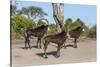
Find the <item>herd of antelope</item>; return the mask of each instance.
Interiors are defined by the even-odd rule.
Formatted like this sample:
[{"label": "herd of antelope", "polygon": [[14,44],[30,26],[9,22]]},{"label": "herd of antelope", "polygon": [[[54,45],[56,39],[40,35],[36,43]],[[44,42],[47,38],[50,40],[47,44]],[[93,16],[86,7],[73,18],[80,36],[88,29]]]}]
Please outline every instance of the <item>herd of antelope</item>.
[{"label": "herd of antelope", "polygon": [[80,36],[80,35],[83,30],[83,24],[82,24],[73,30],[67,31],[63,31],[59,33],[51,35],[44,36],[46,35],[44,34],[46,34],[48,29],[48,25],[42,25],[34,29],[30,29],[26,30],[25,37],[25,47],[26,49],[28,44],[29,48],[31,48],[30,44],[30,40],[31,36],[33,36],[37,37],[37,47],[40,48],[41,48],[41,42],[42,42],[44,46],[43,50],[44,48],[44,54],[45,58],[48,58],[46,52],[48,45],[50,42],[53,43],[57,44],[57,55],[55,56],[60,57],[60,49],[62,48],[63,44],[65,48],[65,43],[66,39],[73,38],[74,39],[74,43],[73,47],[76,48],[77,48],[77,41]]}]

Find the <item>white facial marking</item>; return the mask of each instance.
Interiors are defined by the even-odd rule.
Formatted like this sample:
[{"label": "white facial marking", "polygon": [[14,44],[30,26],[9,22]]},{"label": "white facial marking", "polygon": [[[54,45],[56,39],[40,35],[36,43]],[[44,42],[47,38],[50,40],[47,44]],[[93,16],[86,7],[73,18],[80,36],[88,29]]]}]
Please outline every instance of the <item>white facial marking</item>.
[{"label": "white facial marking", "polygon": [[48,26],[48,31],[50,31],[50,28]]},{"label": "white facial marking", "polygon": [[83,29],[81,30],[85,32],[85,29]]}]

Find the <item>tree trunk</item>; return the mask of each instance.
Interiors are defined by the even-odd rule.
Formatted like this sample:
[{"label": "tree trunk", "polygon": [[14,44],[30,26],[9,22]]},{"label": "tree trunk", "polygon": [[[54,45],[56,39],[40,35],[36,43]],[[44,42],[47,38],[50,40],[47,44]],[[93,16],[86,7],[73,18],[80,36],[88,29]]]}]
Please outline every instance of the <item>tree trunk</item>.
[{"label": "tree trunk", "polygon": [[63,23],[64,15],[63,16],[64,12],[64,4],[62,3],[52,3],[53,11],[53,16],[56,23],[56,30],[57,32],[61,32],[62,30]]}]

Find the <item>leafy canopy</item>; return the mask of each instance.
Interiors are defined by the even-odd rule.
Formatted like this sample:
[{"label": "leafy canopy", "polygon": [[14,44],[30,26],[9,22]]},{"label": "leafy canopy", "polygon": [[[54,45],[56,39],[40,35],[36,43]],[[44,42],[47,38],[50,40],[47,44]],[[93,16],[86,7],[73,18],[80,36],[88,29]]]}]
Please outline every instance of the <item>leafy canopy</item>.
[{"label": "leafy canopy", "polygon": [[29,28],[31,28],[35,25],[32,23],[32,20],[24,16],[16,15],[12,17],[12,29],[14,33],[15,31],[15,33],[23,35],[24,32],[25,34],[25,30]]},{"label": "leafy canopy", "polygon": [[31,7],[24,7],[20,10],[18,10],[19,15],[20,14],[23,14],[29,17],[30,18],[34,19],[33,20],[37,18],[38,17],[39,18],[45,16],[43,15],[47,15],[48,14],[44,12],[42,8],[34,6],[29,6]]}]

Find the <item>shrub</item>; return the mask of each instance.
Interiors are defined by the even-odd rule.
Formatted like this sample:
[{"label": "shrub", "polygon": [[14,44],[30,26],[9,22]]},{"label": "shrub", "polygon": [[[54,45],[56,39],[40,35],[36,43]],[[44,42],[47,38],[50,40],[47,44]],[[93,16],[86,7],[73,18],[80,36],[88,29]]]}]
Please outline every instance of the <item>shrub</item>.
[{"label": "shrub", "polygon": [[18,35],[24,36],[24,32],[25,34],[26,29],[31,28],[35,26],[35,24],[33,24],[32,20],[24,16],[18,15],[16,15],[12,17],[12,32],[14,32]]},{"label": "shrub", "polygon": [[55,33],[56,31],[56,25],[55,24],[51,24],[49,25],[50,31],[50,33]]},{"label": "shrub", "polygon": [[96,38],[96,25],[95,25],[90,28],[87,36],[91,38]]}]

